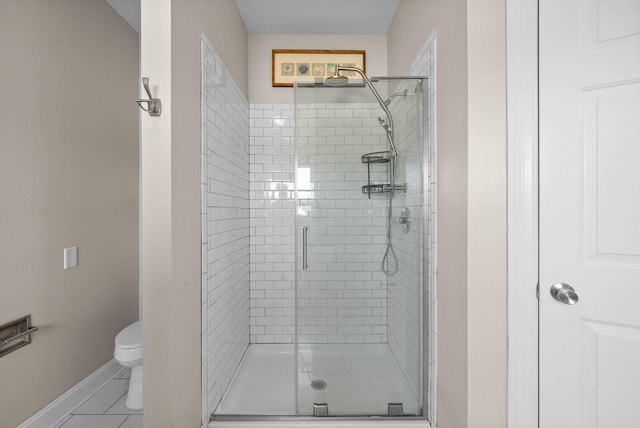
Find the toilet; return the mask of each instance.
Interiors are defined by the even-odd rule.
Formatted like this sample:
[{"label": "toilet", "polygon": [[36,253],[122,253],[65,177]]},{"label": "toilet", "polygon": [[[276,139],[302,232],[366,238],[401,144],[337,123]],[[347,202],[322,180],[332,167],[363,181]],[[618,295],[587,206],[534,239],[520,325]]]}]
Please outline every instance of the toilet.
[{"label": "toilet", "polygon": [[131,373],[127,398],[125,404],[128,409],[135,410],[139,410],[143,408],[143,353],[142,330],[142,321],[138,321],[126,327],[116,336],[115,341],[114,357],[121,365],[131,368]]}]

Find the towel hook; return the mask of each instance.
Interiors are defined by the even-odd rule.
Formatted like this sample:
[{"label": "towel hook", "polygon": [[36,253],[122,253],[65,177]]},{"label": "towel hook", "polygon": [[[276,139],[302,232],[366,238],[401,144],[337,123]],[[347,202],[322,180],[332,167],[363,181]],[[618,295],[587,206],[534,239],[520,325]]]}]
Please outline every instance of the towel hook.
[{"label": "towel hook", "polygon": [[[140,108],[146,112],[148,112],[150,116],[160,116],[162,108],[161,100],[158,98],[153,98],[149,86],[149,77],[143,77],[142,80],[144,88],[149,98],[150,99],[140,99],[136,101]],[[143,107],[143,103],[147,103],[147,108]]]}]

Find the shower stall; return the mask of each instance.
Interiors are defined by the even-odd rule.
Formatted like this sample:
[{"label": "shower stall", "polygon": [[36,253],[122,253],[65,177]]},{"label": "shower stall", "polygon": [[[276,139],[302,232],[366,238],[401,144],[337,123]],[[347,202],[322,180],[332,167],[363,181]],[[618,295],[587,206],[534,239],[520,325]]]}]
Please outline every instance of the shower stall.
[{"label": "shower stall", "polygon": [[[291,116],[293,140],[292,186],[276,186],[268,182],[262,187],[289,197],[292,209],[292,271],[293,287],[289,312],[292,316],[291,339],[288,343],[231,343],[231,339],[203,343],[209,373],[240,354],[241,362],[203,387],[203,395],[219,394],[202,405],[211,413],[211,421],[255,420],[289,418],[393,418],[432,420],[434,405],[434,351],[429,322],[433,288],[429,281],[429,252],[433,243],[428,227],[434,222],[428,168],[432,165],[429,129],[429,79],[425,77],[383,77],[368,79],[358,68],[340,67],[334,79],[296,84]],[[269,312],[252,303],[251,309],[269,319]],[[234,299],[244,299],[244,292],[236,292]]]}]

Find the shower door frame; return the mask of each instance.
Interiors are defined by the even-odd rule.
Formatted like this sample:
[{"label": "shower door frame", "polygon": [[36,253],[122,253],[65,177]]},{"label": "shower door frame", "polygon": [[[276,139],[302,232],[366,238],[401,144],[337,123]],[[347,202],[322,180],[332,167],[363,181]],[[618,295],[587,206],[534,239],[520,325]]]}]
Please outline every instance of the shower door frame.
[{"label": "shower door frame", "polygon": [[[429,222],[436,224],[436,186],[431,187],[429,179],[429,161],[430,153],[435,145],[435,134],[430,122],[430,114],[433,108],[430,101],[434,76],[376,76],[370,78],[371,82],[378,82],[384,80],[413,80],[420,81],[423,86],[422,91],[422,104],[423,108],[422,123],[423,132],[422,143],[422,250],[422,358],[421,365],[422,393],[422,416],[382,416],[378,415],[362,416],[288,416],[252,417],[246,420],[324,420],[347,421],[351,420],[370,421],[374,420],[391,421],[426,421],[433,427],[437,426],[436,420],[435,369],[431,380],[429,358],[435,363],[436,359],[435,349],[429,349],[429,328],[428,321],[430,314],[429,298],[435,291],[435,284],[431,284],[429,280],[429,252],[437,250],[429,239]],[[294,329],[296,337],[298,333],[297,317],[299,261],[297,255],[302,254],[299,247],[299,238],[300,230],[297,211],[298,192],[297,143],[293,143],[296,148],[294,156],[294,187],[296,206],[294,263],[295,281],[295,294],[296,320]],[[298,384],[296,375],[295,389],[296,409],[298,408]],[[433,208],[429,204],[429,191],[434,193]],[[312,88],[316,85],[310,83],[304,83],[300,86]],[[429,389],[431,385],[434,392],[434,397],[430,397]],[[437,164],[437,157],[433,158],[433,164]],[[297,375],[297,361],[294,369]],[[436,242],[435,232],[432,242]],[[294,344],[297,350],[297,338]],[[430,408],[433,414],[427,413]],[[298,118],[296,113],[293,118]],[[294,124],[294,130],[298,125]]]}]

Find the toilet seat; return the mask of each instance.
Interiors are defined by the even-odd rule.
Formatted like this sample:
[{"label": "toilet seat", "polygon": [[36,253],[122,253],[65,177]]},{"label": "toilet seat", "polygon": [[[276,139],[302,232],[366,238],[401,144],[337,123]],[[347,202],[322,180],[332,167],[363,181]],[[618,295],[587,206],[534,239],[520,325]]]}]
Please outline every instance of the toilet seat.
[{"label": "toilet seat", "polygon": [[115,359],[121,362],[130,362],[140,360],[142,360],[143,356],[142,329],[142,322],[138,321],[130,325],[121,331],[115,338],[115,346],[114,355]]}]

